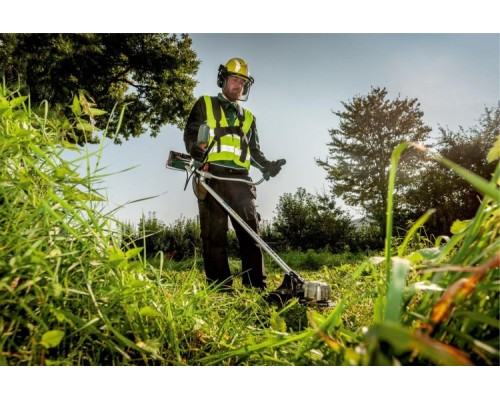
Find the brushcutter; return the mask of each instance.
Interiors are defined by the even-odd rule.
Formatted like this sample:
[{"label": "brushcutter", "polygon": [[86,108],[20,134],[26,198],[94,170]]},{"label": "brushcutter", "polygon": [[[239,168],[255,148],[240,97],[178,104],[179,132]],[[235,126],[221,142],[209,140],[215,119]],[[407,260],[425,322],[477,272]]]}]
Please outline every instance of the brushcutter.
[{"label": "brushcutter", "polygon": [[[267,299],[280,305],[284,305],[289,299],[298,298],[300,304],[324,307],[332,306],[333,304],[330,300],[330,288],[326,283],[314,281],[307,281],[295,271],[290,268],[268,244],[252,229],[245,222],[207,183],[206,180],[211,179],[228,180],[242,182],[252,185],[258,185],[270,178],[264,174],[262,178],[256,182],[252,182],[242,179],[217,176],[211,173],[203,168],[204,163],[194,160],[190,155],[173,151],[170,151],[166,167],[178,171],[185,171],[187,175],[184,190],[186,188],[191,177],[195,176],[196,182],[193,179],[193,187],[196,194],[199,195],[200,186],[214,198],[228,213],[260,246],[281,268],[285,273],[284,279],[282,283],[278,288],[267,295]],[[207,143],[208,139],[209,129],[208,125],[201,125],[198,134],[198,144]],[[284,165],[286,161],[280,159],[280,165]],[[207,156],[211,147],[211,145],[206,152]]]}]

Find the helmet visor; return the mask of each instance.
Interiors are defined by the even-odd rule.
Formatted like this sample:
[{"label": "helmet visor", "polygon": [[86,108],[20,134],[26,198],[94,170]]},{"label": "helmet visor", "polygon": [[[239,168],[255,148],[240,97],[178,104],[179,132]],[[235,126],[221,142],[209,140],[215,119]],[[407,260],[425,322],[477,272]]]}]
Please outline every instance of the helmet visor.
[{"label": "helmet visor", "polygon": [[246,101],[248,98],[251,86],[253,82],[251,78],[237,74],[230,73],[225,77],[223,85],[223,93],[228,97],[234,100]]}]

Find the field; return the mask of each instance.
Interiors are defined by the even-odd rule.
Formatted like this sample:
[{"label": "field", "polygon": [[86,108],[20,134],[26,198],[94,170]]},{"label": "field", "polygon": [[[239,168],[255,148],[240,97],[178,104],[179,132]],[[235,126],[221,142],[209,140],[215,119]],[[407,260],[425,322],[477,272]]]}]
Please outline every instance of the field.
[{"label": "field", "polygon": [[[241,366],[490,365],[499,365],[499,208],[498,189],[499,167],[491,181],[487,181],[435,155],[428,156],[447,165],[471,184],[484,196],[474,219],[455,222],[452,237],[441,237],[432,242],[418,234],[428,216],[424,215],[403,239],[392,238],[392,199],[394,176],[389,180],[386,248],[383,254],[371,256],[307,252],[284,254],[282,258],[307,279],[327,282],[332,289],[332,308],[305,307],[293,301],[281,308],[265,302],[261,293],[238,286],[233,294],[222,293],[206,285],[202,271],[200,257],[178,263],[167,261],[160,252],[154,259],[146,259],[143,247],[128,246],[112,214],[103,211],[106,199],[94,188],[102,173],[98,164],[91,166],[89,154],[61,138],[70,129],[93,129],[85,119],[85,112],[74,104],[75,120],[63,120],[52,117],[47,104],[46,113],[39,115],[32,111],[26,98],[4,88],[0,97],[1,160],[0,217],[2,224],[0,244],[2,255],[0,262],[0,365],[56,365],[65,366],[94,365]],[[281,282],[283,274],[267,259],[271,290]],[[70,163],[62,157],[63,149],[76,151],[80,157]],[[409,144],[404,143],[393,152],[392,171],[396,169],[399,155]],[[87,161],[87,174],[81,177],[76,164]],[[232,269],[238,274],[238,261],[232,260]]]}]

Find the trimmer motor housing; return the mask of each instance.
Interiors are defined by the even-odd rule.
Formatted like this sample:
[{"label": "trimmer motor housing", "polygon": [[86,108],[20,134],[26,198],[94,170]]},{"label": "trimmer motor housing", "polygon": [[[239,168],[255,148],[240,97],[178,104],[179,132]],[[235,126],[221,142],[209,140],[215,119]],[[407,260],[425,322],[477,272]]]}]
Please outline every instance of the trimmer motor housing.
[{"label": "trimmer motor housing", "polygon": [[268,300],[282,306],[288,301],[294,298],[299,298],[299,303],[305,305],[323,307],[330,307],[334,305],[329,299],[331,292],[328,284],[322,282],[312,281],[306,281],[293,271],[286,274],[282,283],[277,289],[269,293],[267,297]]}]

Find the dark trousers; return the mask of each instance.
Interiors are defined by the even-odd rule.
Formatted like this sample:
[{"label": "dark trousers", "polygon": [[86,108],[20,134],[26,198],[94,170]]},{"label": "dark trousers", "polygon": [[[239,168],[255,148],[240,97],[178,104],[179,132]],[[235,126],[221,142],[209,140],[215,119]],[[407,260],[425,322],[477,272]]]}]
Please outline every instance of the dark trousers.
[{"label": "dark trousers", "polygon": [[[260,247],[255,241],[224,209],[208,192],[206,198],[198,200],[200,219],[201,234],[203,246],[204,267],[208,283],[221,284],[225,287],[231,287],[233,279],[229,268],[227,246],[228,219],[230,218],[239,242],[242,264],[242,285],[265,289],[266,281],[262,251]],[[207,183],[255,232],[259,233],[259,218],[256,208],[256,188],[245,183],[212,179]],[[248,175],[231,177],[250,180]]]}]

